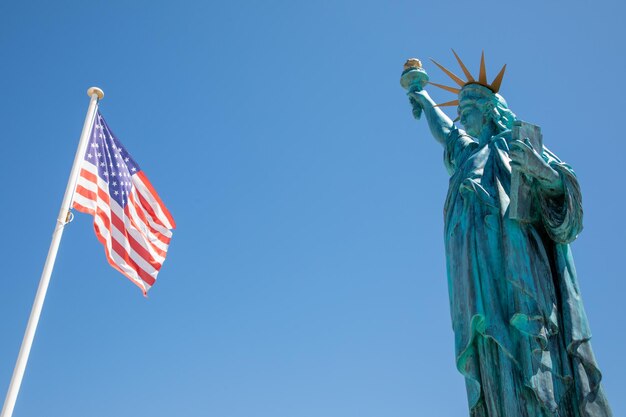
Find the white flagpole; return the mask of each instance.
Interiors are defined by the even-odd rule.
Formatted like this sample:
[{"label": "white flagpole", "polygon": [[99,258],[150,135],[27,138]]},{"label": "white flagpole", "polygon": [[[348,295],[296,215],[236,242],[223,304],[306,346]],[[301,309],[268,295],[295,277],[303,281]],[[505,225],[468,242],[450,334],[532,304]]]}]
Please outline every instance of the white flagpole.
[{"label": "white flagpole", "polygon": [[64,227],[68,221],[70,208],[76,183],[80,172],[80,168],[85,152],[98,105],[98,100],[103,98],[104,94],[102,90],[96,87],[90,87],[86,93],[91,98],[80,139],[56,224],[36,295],[31,312],[17,360],[0,417],[11,417],[24,374],[33,341],[51,276]]}]

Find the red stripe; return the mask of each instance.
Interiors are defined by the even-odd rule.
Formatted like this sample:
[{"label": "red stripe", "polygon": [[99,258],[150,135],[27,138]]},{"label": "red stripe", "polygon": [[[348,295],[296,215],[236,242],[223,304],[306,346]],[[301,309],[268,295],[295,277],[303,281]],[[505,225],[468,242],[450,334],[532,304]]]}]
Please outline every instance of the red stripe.
[{"label": "red stripe", "polygon": [[76,189],[76,193],[88,199],[93,201],[97,201],[97,194],[93,191],[89,190],[85,188],[81,185],[78,185]]},{"label": "red stripe", "polygon": [[[96,192],[87,189],[79,184],[76,189],[76,193],[77,193],[90,200],[97,201]],[[96,188],[98,189],[97,194],[98,198],[102,200],[107,206],[110,201],[109,196],[106,192],[99,187]]]},{"label": "red stripe", "polygon": [[86,207],[74,201],[73,204],[73,208],[74,208],[79,211],[88,214],[93,215],[95,214],[94,210]]},{"label": "red stripe", "polygon": [[169,211],[165,206],[154,188],[148,179],[143,172],[144,171],[139,171],[136,175],[140,178],[150,193],[152,197],[157,203],[168,220],[173,229],[176,227],[175,222]]},{"label": "red stripe", "polygon": [[82,170],[81,168],[80,176],[92,182],[97,184],[97,176],[91,172],[83,168]]}]

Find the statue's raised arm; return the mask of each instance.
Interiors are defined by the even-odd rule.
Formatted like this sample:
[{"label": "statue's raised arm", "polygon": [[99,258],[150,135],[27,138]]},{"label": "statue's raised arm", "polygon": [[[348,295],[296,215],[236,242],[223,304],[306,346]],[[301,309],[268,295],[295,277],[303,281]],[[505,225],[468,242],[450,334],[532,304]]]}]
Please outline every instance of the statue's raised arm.
[{"label": "statue's raised arm", "polygon": [[446,139],[454,126],[452,121],[436,104],[424,89],[425,84],[428,83],[428,76],[422,66],[420,60],[413,58],[408,60],[404,65],[404,70],[401,77],[401,85],[406,89],[409,100],[413,108],[413,114],[416,119],[420,119],[422,113],[425,114],[429,127],[434,138],[443,145],[445,145]]}]

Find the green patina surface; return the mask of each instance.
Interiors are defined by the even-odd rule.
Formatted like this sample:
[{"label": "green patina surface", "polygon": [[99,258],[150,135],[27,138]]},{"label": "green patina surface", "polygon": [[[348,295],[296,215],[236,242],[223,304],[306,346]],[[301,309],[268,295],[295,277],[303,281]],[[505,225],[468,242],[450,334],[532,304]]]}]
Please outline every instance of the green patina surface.
[{"label": "green patina surface", "polygon": [[[486,83],[468,82],[460,87],[458,109],[462,129],[454,125],[423,89],[426,73],[420,68],[407,68],[402,74],[402,85],[407,89],[416,119],[424,114],[434,138],[443,146],[445,165],[450,175],[449,189],[444,209],[445,217],[444,230],[450,307],[455,338],[456,365],[465,378],[470,415],[496,417],[606,417],[612,415],[600,383],[601,375],[590,345],[591,335],[578,286],[575,268],[569,245],[582,230],[583,215],[581,194],[574,170],[546,148],[534,149],[528,141],[513,137],[511,129],[517,120],[502,97]],[[530,204],[531,217],[526,221],[512,220],[509,215],[511,200],[511,175],[517,169],[530,185],[530,192],[523,203]]]}]

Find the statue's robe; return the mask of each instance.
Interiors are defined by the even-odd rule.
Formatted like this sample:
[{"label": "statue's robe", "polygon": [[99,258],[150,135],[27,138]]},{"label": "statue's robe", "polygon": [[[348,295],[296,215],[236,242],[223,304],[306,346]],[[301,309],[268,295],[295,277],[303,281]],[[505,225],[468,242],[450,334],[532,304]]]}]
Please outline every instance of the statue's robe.
[{"label": "statue's robe", "polygon": [[480,144],[461,130],[454,129],[446,139],[444,159],[451,177],[444,211],[448,282],[457,367],[465,378],[471,417],[534,417],[538,416],[581,417],[606,417],[612,415],[600,384],[601,376],[590,345],[591,335],[578,286],[574,264],[569,245],[582,230],[581,193],[573,170],[544,147],[542,156],[562,177],[564,194],[556,197],[547,196],[537,184],[533,184],[531,198],[536,221],[524,223],[509,219],[508,212],[511,178],[511,170],[507,135],[494,136],[488,143]]}]

